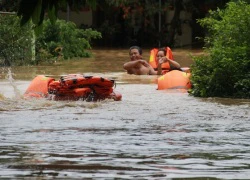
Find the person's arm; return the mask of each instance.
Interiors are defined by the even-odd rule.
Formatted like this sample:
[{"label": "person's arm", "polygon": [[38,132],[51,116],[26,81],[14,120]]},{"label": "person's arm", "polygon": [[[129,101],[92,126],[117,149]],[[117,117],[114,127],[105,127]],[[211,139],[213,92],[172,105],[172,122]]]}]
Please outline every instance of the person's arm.
[{"label": "person's arm", "polygon": [[167,62],[167,58],[165,57],[161,58],[160,58],[158,63],[157,70],[157,75],[162,75],[162,64],[166,62]]},{"label": "person's arm", "polygon": [[179,63],[175,61],[168,58],[167,59],[168,63],[169,61],[170,66],[171,66],[177,69],[180,69],[181,67]]},{"label": "person's arm", "polygon": [[138,62],[132,61],[128,62],[123,65],[123,67],[127,72],[129,74],[134,74],[134,69],[137,63]]},{"label": "person's arm", "polygon": [[128,71],[131,69],[136,67],[136,65],[137,67],[139,63],[142,63],[140,61],[142,60],[135,60],[137,61],[132,61],[128,62],[123,65],[123,68]]},{"label": "person's arm", "polygon": [[157,70],[157,75],[162,75],[162,66],[161,66],[163,62],[162,60],[161,62],[161,58],[158,63]]},{"label": "person's arm", "polygon": [[123,67],[129,74],[134,74],[135,70],[135,69],[140,68],[141,64],[142,65],[147,68],[148,68],[149,71],[148,72],[149,75],[157,75],[157,73],[147,61],[143,60],[138,60],[134,61],[131,61],[124,64]]},{"label": "person's arm", "polygon": [[154,70],[154,69],[151,65],[149,68],[149,75],[158,75],[158,72]]},{"label": "person's arm", "polygon": [[157,75],[157,71],[155,71],[153,67],[146,61],[145,60],[141,60],[141,62],[145,67],[149,68],[149,75]]},{"label": "person's arm", "polygon": [[128,71],[134,68],[140,67],[139,66],[140,64],[146,67],[151,67],[148,63],[147,61],[143,60],[134,60],[136,61],[131,61],[124,64],[123,67],[124,69]]},{"label": "person's arm", "polygon": [[178,69],[182,68],[181,67],[179,63],[166,57],[162,57],[160,61],[161,61],[163,62],[158,64],[161,64],[165,62],[169,62],[171,69],[173,68]]}]

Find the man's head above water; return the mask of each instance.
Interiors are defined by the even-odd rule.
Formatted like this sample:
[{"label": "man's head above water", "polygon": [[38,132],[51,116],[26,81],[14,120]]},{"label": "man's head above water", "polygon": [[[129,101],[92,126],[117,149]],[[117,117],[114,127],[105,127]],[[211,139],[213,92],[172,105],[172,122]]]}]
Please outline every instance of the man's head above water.
[{"label": "man's head above water", "polygon": [[131,46],[129,50],[129,54],[131,61],[142,59],[142,49],[138,46]]},{"label": "man's head above water", "polygon": [[131,51],[133,49],[137,49],[140,55],[142,55],[142,49],[138,46],[131,46],[129,50]]}]

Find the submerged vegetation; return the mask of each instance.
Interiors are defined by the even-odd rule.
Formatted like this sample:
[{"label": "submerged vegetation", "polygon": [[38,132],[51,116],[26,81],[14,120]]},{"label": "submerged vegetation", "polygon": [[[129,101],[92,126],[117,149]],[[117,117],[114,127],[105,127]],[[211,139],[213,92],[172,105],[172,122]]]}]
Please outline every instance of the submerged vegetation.
[{"label": "submerged vegetation", "polygon": [[202,26],[206,27],[208,31],[205,39],[206,45],[205,49],[209,55],[196,57],[194,59],[194,63],[192,66],[192,77],[191,79],[193,87],[189,94],[199,97],[225,97],[246,98],[250,98],[250,36],[249,32],[250,26],[250,5],[243,1],[239,1],[237,2],[232,2],[228,3],[226,9],[222,10],[210,11],[209,16],[198,21]]}]

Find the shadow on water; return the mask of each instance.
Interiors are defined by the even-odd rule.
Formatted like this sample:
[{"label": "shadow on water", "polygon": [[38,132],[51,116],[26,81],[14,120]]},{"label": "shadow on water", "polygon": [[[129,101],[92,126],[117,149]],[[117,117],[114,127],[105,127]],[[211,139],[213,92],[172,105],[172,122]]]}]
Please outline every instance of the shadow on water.
[{"label": "shadow on water", "polygon": [[[10,179],[29,178],[105,179],[248,179],[250,175],[250,154],[249,150],[250,126],[249,100],[212,98],[195,98],[180,90],[168,90],[156,91],[156,76],[136,76],[126,74],[122,68],[123,63],[127,61],[128,55],[127,50],[110,50],[93,50],[94,58],[82,59],[71,62],[58,62],[53,66],[25,67],[13,67],[10,72],[2,69],[0,84],[2,96],[0,102],[0,172],[0,178]],[[55,77],[71,73],[83,73],[87,75],[98,75],[115,79],[117,84],[115,89],[123,95],[122,101],[107,100],[98,102],[72,101],[51,101],[43,99],[27,100],[23,99],[22,95],[33,78],[39,74],[45,74]],[[177,50],[173,54],[183,66],[189,66],[192,62],[189,56],[189,51]],[[149,51],[145,50],[143,55],[149,58]],[[200,55],[201,51],[192,51],[192,52]]]}]

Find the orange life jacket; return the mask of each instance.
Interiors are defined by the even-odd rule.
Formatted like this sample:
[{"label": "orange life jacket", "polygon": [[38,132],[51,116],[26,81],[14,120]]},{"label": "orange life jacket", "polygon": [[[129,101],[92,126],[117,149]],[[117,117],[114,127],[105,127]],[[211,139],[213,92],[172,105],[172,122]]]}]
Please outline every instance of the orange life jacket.
[{"label": "orange life jacket", "polygon": [[[153,48],[152,50],[151,48],[150,55],[149,64],[156,70],[157,70],[158,62],[156,60],[157,53],[159,49],[157,48]],[[173,56],[172,51],[169,47],[165,47],[166,53],[166,57],[167,57],[172,60],[173,60]],[[169,62],[165,62],[167,63],[163,63],[162,66],[162,70],[167,71],[171,70],[170,69],[170,65]]]}]

